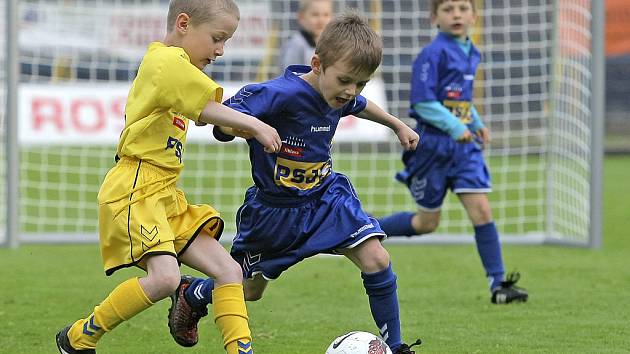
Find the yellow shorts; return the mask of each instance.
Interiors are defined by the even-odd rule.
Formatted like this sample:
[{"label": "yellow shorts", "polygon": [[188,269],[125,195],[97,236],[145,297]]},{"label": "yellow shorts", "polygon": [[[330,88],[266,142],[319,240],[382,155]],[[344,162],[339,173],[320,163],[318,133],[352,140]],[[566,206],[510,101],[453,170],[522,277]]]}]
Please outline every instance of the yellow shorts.
[{"label": "yellow shorts", "polygon": [[101,253],[106,274],[110,275],[117,270],[125,267],[136,266],[146,270],[146,256],[162,254],[181,256],[202,230],[218,240],[221,236],[224,224],[218,212],[209,205],[189,205],[183,192],[175,186],[178,175],[166,170],[138,159],[124,157],[107,174],[98,194],[99,210],[99,230]]}]

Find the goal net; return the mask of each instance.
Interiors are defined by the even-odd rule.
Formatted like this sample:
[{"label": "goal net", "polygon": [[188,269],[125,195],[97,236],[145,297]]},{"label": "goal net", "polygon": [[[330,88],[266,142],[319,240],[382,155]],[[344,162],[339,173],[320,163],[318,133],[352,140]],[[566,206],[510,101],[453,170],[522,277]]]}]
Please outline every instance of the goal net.
[{"label": "goal net", "polygon": [[[476,80],[475,103],[494,140],[485,151],[493,180],[493,191],[490,196],[494,217],[504,240],[523,243],[553,241],[589,245],[591,151],[590,130],[595,117],[591,105],[591,4],[589,0],[476,0],[479,16],[471,37],[483,54]],[[20,198],[19,205],[2,207],[19,207],[19,229],[21,241],[93,241],[97,239],[97,190],[107,170],[113,166],[117,139],[122,127],[126,95],[148,42],[163,39],[168,0],[20,0],[19,5],[19,93],[18,97]],[[383,37],[385,47],[382,65],[364,94],[400,118],[407,119],[412,60],[437,32],[430,24],[427,1],[407,0],[360,0],[356,1],[334,1],[336,13],[346,8],[357,8]],[[390,131],[351,117],[342,119],[334,144],[334,168],[350,176],[367,211],[376,216],[417,208],[405,187],[392,178],[401,167],[399,143]],[[280,72],[277,66],[280,45],[296,31],[297,0],[238,0],[241,16],[238,30],[226,48],[226,55],[205,70],[231,94],[244,84],[269,79]],[[252,184],[247,146],[243,141],[224,145],[213,140],[209,127],[191,129],[180,184],[190,203],[209,203],[223,213],[227,236],[235,232],[235,214],[247,187]],[[450,195],[442,207],[442,222],[436,234],[421,240],[470,242],[473,228],[457,199]]]}]

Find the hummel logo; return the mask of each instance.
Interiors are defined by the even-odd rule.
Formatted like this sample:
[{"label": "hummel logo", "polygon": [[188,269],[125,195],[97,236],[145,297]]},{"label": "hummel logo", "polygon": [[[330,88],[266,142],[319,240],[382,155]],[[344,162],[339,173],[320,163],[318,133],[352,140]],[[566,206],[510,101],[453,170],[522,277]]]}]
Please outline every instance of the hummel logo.
[{"label": "hummel logo", "polygon": [[201,288],[203,287],[203,283],[201,283],[197,286],[196,286],[193,292],[196,298],[200,300],[204,298],[203,294],[201,292]]},{"label": "hummel logo", "polygon": [[328,132],[331,130],[331,126],[329,125],[327,126],[321,126],[317,127],[315,126],[311,126],[311,132]]},{"label": "hummel logo", "polygon": [[94,317],[93,313],[90,317],[89,321],[85,321],[83,328],[83,333],[87,335],[92,336],[97,332],[101,330],[101,327],[97,326],[94,322]]},{"label": "hummel logo", "polygon": [[384,326],[379,329],[381,335],[384,341],[385,339],[385,342],[388,338],[388,327],[386,322],[384,325]]},{"label": "hummel logo", "polygon": [[252,92],[247,91],[247,87],[245,87],[241,89],[241,90],[238,94],[230,98],[230,104],[233,104],[242,102],[244,98],[247,98],[253,94]]},{"label": "hummel logo", "polygon": [[154,227],[150,230],[149,230],[142,225],[141,224],[140,234],[148,240],[151,241],[157,236],[159,232],[156,224]]},{"label": "hummel logo", "polygon": [[238,350],[239,354],[253,354],[253,350],[251,346],[251,342],[243,342],[240,340],[237,341],[238,346]]}]

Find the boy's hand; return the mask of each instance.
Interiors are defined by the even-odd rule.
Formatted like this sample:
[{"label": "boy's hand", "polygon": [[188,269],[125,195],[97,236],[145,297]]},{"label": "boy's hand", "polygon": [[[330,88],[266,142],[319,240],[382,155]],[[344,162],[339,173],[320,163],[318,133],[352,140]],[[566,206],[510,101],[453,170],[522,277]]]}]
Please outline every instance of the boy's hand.
[{"label": "boy's hand", "polygon": [[405,150],[415,150],[419,142],[419,136],[414,130],[410,128],[405,124],[403,123],[400,128],[395,131],[396,134],[401,144]]},{"label": "boy's hand", "polygon": [[274,153],[279,152],[282,146],[282,142],[275,128],[274,128],[259,120],[255,120],[256,123],[252,130],[252,134],[254,138],[260,142],[264,147],[264,151],[268,153]]},{"label": "boy's hand", "polygon": [[467,129],[466,129],[463,134],[459,136],[456,140],[457,142],[464,143],[468,143],[472,141],[474,137],[472,133]]},{"label": "boy's hand", "polygon": [[491,138],[490,133],[488,128],[484,127],[478,130],[477,130],[475,134],[480,138],[483,143],[483,145],[485,145],[491,142]]}]

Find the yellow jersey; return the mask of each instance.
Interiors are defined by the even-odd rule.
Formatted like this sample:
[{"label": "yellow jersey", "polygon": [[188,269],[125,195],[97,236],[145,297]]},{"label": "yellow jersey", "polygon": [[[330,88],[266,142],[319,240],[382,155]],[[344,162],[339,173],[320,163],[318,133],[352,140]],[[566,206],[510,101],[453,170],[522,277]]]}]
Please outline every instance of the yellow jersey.
[{"label": "yellow jersey", "polygon": [[147,52],[141,62],[138,73],[129,92],[125,109],[125,126],[121,134],[117,150],[117,157],[133,157],[178,173],[183,169],[183,157],[187,131],[191,120],[197,122],[202,111],[210,100],[221,102],[224,89],[191,63],[189,57],[181,47],[169,47],[159,42],[154,42],[149,45]]}]

